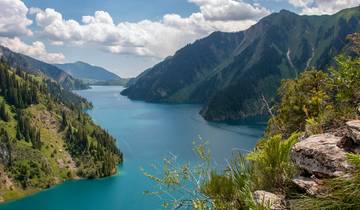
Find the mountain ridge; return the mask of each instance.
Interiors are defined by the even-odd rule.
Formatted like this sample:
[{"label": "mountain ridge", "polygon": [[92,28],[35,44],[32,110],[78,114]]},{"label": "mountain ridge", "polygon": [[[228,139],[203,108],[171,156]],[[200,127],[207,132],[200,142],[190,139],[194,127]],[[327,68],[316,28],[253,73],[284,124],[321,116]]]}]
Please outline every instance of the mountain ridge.
[{"label": "mountain ridge", "polygon": [[78,61],[73,63],[55,64],[54,65],[63,70],[72,76],[82,81],[87,84],[92,85],[115,85],[126,86],[128,82],[129,82],[131,78],[122,78],[116,74],[102,67],[89,64],[85,62],[81,61]]},{"label": "mountain ridge", "polygon": [[0,55],[1,59],[7,62],[11,67],[16,68],[20,68],[30,73],[40,73],[48,78],[52,79],[60,84],[67,89],[85,89],[89,87],[81,82],[81,81],[74,78],[69,74],[53,65],[44,62],[23,54],[14,52],[8,48],[0,45]]},{"label": "mountain ridge", "polygon": [[206,120],[215,121],[239,120],[248,117],[263,115],[264,111],[262,103],[262,96],[271,101],[275,99],[275,93],[282,79],[293,78],[306,69],[311,67],[324,68],[331,62],[331,58],[338,53],[346,44],[346,35],[360,30],[359,24],[360,12],[357,8],[349,8],[332,15],[318,16],[303,16],[284,10],[265,17],[245,31],[229,33],[215,32],[208,36],[184,47],[176,52],[173,56],[161,62],[138,76],[133,83],[121,93],[132,99],[154,102],[177,103],[200,103],[204,105],[200,113]]},{"label": "mountain ridge", "polygon": [[89,64],[85,62],[81,61],[78,61],[73,63],[55,64],[54,65],[68,73],[74,77],[79,79],[100,80],[117,80],[121,79],[119,76],[102,67]]}]

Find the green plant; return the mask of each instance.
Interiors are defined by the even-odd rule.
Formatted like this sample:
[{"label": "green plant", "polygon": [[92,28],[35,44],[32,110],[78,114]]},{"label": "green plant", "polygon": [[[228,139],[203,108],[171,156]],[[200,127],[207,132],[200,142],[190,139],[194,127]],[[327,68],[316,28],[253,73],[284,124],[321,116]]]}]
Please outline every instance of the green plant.
[{"label": "green plant", "polygon": [[247,160],[241,153],[235,153],[232,160],[229,163],[226,171],[221,173],[215,171],[211,163],[211,156],[206,141],[198,144],[194,144],[194,150],[201,161],[192,167],[189,163],[181,165],[177,163],[176,156],[172,155],[164,160],[162,166],[153,166],[157,172],[161,168],[163,172],[159,175],[154,175],[147,172],[143,169],[144,175],[152,180],[156,183],[158,189],[155,191],[146,191],[145,194],[158,196],[163,200],[163,207],[175,209],[184,208],[189,208],[201,210],[208,209],[244,209],[263,210],[264,207],[255,203],[252,194],[252,167],[251,162]]},{"label": "green plant", "polygon": [[292,146],[296,143],[301,133],[293,133],[288,139],[284,140],[281,135],[276,135],[271,137],[267,139],[262,140],[255,150],[249,154],[248,153],[247,159],[251,161],[254,167],[253,180],[255,189],[259,189],[271,191],[281,191],[286,189],[284,189],[290,178],[294,175],[295,169],[292,162],[290,158],[290,153]]}]

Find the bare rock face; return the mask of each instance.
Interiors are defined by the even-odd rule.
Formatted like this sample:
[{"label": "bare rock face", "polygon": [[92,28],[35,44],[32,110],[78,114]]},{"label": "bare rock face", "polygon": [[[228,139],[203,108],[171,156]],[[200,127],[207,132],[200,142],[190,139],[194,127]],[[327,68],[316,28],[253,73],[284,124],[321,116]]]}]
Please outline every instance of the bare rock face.
[{"label": "bare rock face", "polygon": [[360,120],[352,120],[354,121],[350,121],[346,122],[346,124],[348,129],[349,137],[352,138],[355,143],[360,144]]},{"label": "bare rock face", "polygon": [[0,142],[0,164],[8,165],[10,162],[11,156],[10,152],[10,148],[5,144]]},{"label": "bare rock face", "polygon": [[258,190],[253,193],[253,196],[256,203],[265,207],[270,210],[281,210],[285,209],[284,200],[282,197],[272,193],[266,191]]},{"label": "bare rock face", "polygon": [[294,178],[293,177],[292,182],[295,184],[300,188],[306,191],[309,195],[318,196],[323,194],[327,191],[326,190],[321,184],[322,181],[315,178],[311,178],[299,176]]},{"label": "bare rock face", "polygon": [[351,170],[351,165],[348,164],[345,150],[337,146],[340,142],[342,138],[341,137],[337,137],[331,134],[326,133],[324,134],[314,135],[307,138],[302,141],[295,144],[292,149],[291,153],[291,157],[293,161],[299,168],[304,170],[318,177],[332,177],[339,176],[345,174],[350,168]]}]

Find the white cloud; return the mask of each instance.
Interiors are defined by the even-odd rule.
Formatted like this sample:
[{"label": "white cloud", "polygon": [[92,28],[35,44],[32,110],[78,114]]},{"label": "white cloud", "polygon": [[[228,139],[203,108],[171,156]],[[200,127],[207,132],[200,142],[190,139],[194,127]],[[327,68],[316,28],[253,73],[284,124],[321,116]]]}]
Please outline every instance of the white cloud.
[{"label": "white cloud", "polygon": [[24,3],[20,0],[0,0],[0,36],[5,36],[12,37],[22,35],[32,35],[32,32],[27,27],[32,24],[31,20],[27,18],[28,9]]},{"label": "white cloud", "polygon": [[196,3],[200,8],[200,10],[206,20],[219,20],[223,21],[230,20],[256,20],[269,14],[269,10],[263,7],[258,4],[250,4],[245,2],[241,0],[189,0],[189,2]]},{"label": "white cloud", "polygon": [[359,0],[289,0],[289,3],[301,9],[301,14],[312,15],[335,14],[333,13],[335,13],[343,9],[352,7],[359,6],[360,2]]},{"label": "white cloud", "polygon": [[144,20],[137,22],[125,22],[115,23],[109,13],[102,11],[96,11],[94,16],[83,16],[81,22],[69,19],[67,20],[58,12],[53,9],[47,9],[43,10],[36,8],[32,8],[30,13],[35,15],[35,20],[37,24],[41,29],[41,34],[49,39],[54,44],[71,43],[79,45],[89,43],[99,44],[101,48],[112,53],[120,53],[159,57],[163,58],[172,54],[181,47],[214,31],[222,31],[229,32],[243,30],[256,23],[258,19],[268,14],[270,12],[257,4],[249,4],[239,0],[192,0],[190,1],[200,6],[200,12],[194,13],[187,17],[182,17],[176,14],[167,14],[157,21]]},{"label": "white cloud", "polygon": [[296,7],[305,7],[314,1],[312,0],[289,0],[289,3]]},{"label": "white cloud", "polygon": [[17,37],[11,38],[4,37],[0,37],[0,44],[12,50],[12,51],[20,53],[36,58],[45,62],[54,63],[58,63],[64,61],[65,57],[62,53],[48,53],[45,46],[43,42],[38,41],[34,42],[30,45],[27,44]]}]

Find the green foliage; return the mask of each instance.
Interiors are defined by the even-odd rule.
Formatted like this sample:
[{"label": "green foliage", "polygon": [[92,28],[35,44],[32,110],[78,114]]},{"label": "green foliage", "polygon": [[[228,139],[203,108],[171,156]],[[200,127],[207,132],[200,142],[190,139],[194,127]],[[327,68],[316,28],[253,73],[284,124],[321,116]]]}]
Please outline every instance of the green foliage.
[{"label": "green foliage", "polygon": [[0,119],[6,122],[8,122],[10,119],[9,113],[7,112],[6,107],[5,101],[2,101],[1,105],[0,106]]},{"label": "green foliage", "polygon": [[154,192],[147,191],[146,194],[159,196],[164,201],[163,206],[166,208],[178,209],[179,208],[189,208],[201,210],[210,209],[217,209],[225,210],[229,209],[264,210],[263,206],[255,203],[252,194],[253,186],[252,182],[253,170],[252,163],[247,160],[241,153],[235,153],[231,162],[229,162],[228,169],[223,173],[216,172],[211,163],[211,157],[210,152],[205,143],[194,144],[194,150],[201,161],[197,164],[193,166],[189,164],[179,165],[175,156],[171,155],[170,157],[165,159],[162,166],[154,166],[155,171],[162,171],[161,175],[153,175],[144,171],[144,175],[154,181],[158,185],[158,190]]},{"label": "green foliage", "polygon": [[218,175],[216,172],[212,172],[210,176],[209,181],[207,181],[203,184],[202,189],[203,192],[213,199],[214,205],[216,208],[221,209],[227,209],[228,205],[227,204],[232,202],[234,200],[235,194],[235,186],[233,181],[231,177],[226,176],[222,175]]},{"label": "green foliage", "polygon": [[360,103],[360,56],[354,59],[348,58],[344,56],[338,56],[336,60],[337,60],[337,67],[330,70],[331,74],[330,76],[331,80],[332,89],[335,90],[334,93],[335,97],[334,102],[337,111],[341,112],[344,117],[350,117],[356,114],[355,109]]},{"label": "green foliage", "polygon": [[98,177],[103,177],[111,175],[116,172],[116,165],[122,161],[122,154],[117,147],[115,143],[115,139],[105,131],[97,127],[93,124],[88,116],[80,112],[76,115],[68,115],[63,112],[62,123],[63,129],[66,129],[66,142],[67,148],[71,155],[76,158],[77,161],[80,166],[79,175],[85,177],[93,178]]},{"label": "green foliage", "polygon": [[[91,104],[84,99],[61,87],[58,83],[38,75],[27,73],[20,69],[13,69],[1,60],[0,65],[0,151],[0,168],[4,167],[5,173],[12,178],[15,187],[12,198],[17,195],[23,196],[25,192],[33,192],[42,188],[46,188],[67,178],[71,178],[76,172],[80,177],[92,178],[108,176],[116,173],[118,163],[122,162],[122,154],[116,146],[116,140],[108,133],[93,123],[90,117],[83,112],[83,108],[90,108]],[[72,165],[72,161],[76,162],[76,166]]]},{"label": "green foliage", "polygon": [[32,126],[31,125],[29,118],[23,115],[24,114],[20,111],[18,111],[17,116],[17,127],[16,132],[17,130],[16,136],[18,140],[22,140],[23,139],[28,142],[31,142],[34,149],[39,149],[40,151],[41,147],[42,143],[41,144],[40,130]]},{"label": "green foliage", "polygon": [[45,176],[44,171],[46,170],[43,170],[41,165],[37,162],[32,160],[25,160],[23,161],[19,161],[15,162],[13,166],[12,165],[13,172],[15,179],[19,181],[21,184],[23,188],[27,188],[29,186],[35,186],[38,184],[35,182],[43,176]]},{"label": "green foliage", "polygon": [[[24,108],[32,104],[36,104],[39,101],[37,93],[39,89],[38,83],[31,77],[26,74],[17,75],[18,72],[13,72],[9,71],[9,67],[4,63],[0,63],[0,94],[4,96],[8,103],[15,106],[20,108]],[[21,76],[25,82],[20,81],[17,76]]]},{"label": "green foliage", "polygon": [[326,102],[330,99],[326,93],[328,88],[327,82],[328,80],[328,75],[323,72],[312,70],[311,71],[307,71],[300,75],[298,79],[294,80],[284,80],[279,90],[279,94],[281,98],[281,101],[277,111],[276,117],[270,119],[267,132],[271,135],[278,133],[288,136],[292,133],[298,131],[305,131],[306,119],[318,117],[324,110],[329,109]]},{"label": "green foliage", "polygon": [[251,163],[240,153],[235,153],[232,160],[229,164],[228,169],[224,174],[219,174],[212,172],[209,180],[205,181],[202,185],[202,191],[212,199],[212,207],[215,209],[265,209],[260,205],[256,204],[253,198],[252,193],[253,188],[252,185],[253,168]]},{"label": "green foliage", "polygon": [[306,131],[307,135],[321,133],[331,128],[336,127],[348,119],[355,118],[357,114],[356,110],[360,103],[360,58],[351,58],[343,56],[337,56],[337,66],[331,69],[329,73],[313,70],[302,73],[297,80],[284,80],[279,90],[281,100],[276,115],[269,120],[269,124],[267,130],[267,135],[282,134],[287,137],[292,133],[298,131]]},{"label": "green foliage", "polygon": [[152,174],[142,169],[144,175],[153,181],[158,188],[154,191],[146,191],[145,194],[151,195],[155,195],[161,198],[163,202],[163,207],[172,209],[189,208],[201,210],[210,209],[213,205],[212,200],[203,192],[207,190],[202,186],[208,179],[211,173],[211,156],[205,141],[198,144],[194,144],[194,148],[193,150],[198,156],[201,161],[192,167],[189,163],[181,164],[177,163],[177,157],[171,154],[163,160],[163,164],[159,165],[153,165],[153,171],[161,173],[159,174]]},{"label": "green foliage", "polygon": [[288,139],[284,140],[281,135],[277,135],[273,136],[268,139],[263,139],[254,151],[247,155],[247,159],[253,163],[254,171],[253,176],[254,186],[256,189],[260,189],[270,191],[283,191],[287,185],[294,174],[295,170],[292,162],[290,158],[290,152],[292,147],[297,141],[300,135],[299,133],[293,133]]}]

